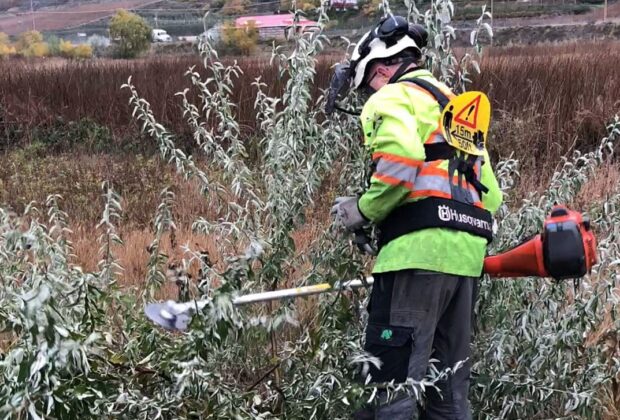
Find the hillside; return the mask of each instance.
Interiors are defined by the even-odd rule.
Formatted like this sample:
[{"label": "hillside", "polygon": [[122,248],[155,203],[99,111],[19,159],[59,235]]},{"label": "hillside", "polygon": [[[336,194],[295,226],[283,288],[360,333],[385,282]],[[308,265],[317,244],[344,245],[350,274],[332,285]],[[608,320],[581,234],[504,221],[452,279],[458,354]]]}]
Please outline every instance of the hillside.
[{"label": "hillside", "polygon": [[[30,13],[30,0],[0,0],[0,31],[13,35],[34,28],[41,31],[55,31],[58,35],[69,37],[77,31],[91,33],[103,33],[107,27],[106,17],[110,16],[117,8],[136,9],[152,24],[167,29],[172,35],[193,35],[201,31],[203,14],[207,4],[212,2],[205,0],[190,2],[166,0],[34,0],[33,5],[34,13]],[[495,19],[494,26],[501,27],[566,24],[592,22],[602,19],[601,1],[597,0],[582,0],[571,4],[559,4],[549,1],[538,3],[510,1],[499,1],[494,3],[493,11]],[[351,30],[368,26],[376,17],[364,15],[362,6],[360,11],[348,11],[334,14],[338,29]],[[488,3],[479,1],[455,1],[458,12],[454,17],[464,25],[479,16],[482,5]],[[242,13],[261,14],[277,13],[280,8],[280,1],[254,1],[242,7]],[[620,3],[610,5],[609,14],[611,18],[620,16]],[[212,18],[219,19],[227,17],[222,9],[213,9]],[[226,8],[226,1],[215,2]],[[393,11],[399,12],[397,5]],[[424,10],[424,1],[420,7]]]},{"label": "hillside", "polygon": [[[0,13],[0,32],[4,32],[10,35],[15,35],[34,28],[40,31],[51,31],[60,29],[71,28],[100,20],[111,15],[118,9],[134,9],[158,2],[160,0],[119,0],[95,2],[78,2],[62,0],[38,0],[34,13],[27,11],[11,9],[11,12]],[[12,2],[10,0],[3,0],[2,5]],[[40,8],[43,5],[51,7]]]}]

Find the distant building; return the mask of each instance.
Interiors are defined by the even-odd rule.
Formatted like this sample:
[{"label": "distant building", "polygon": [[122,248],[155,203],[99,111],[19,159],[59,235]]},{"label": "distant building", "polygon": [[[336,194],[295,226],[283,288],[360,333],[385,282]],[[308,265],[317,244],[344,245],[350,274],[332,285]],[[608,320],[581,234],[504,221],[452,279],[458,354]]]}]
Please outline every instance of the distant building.
[{"label": "distant building", "polygon": [[344,10],[353,9],[357,10],[358,8],[358,0],[330,0],[330,7],[337,10]]},{"label": "distant building", "polygon": [[[278,15],[270,15],[248,16],[239,17],[235,21],[235,27],[240,28],[245,28],[252,20],[259,33],[259,37],[262,39],[274,39],[286,37],[287,33],[292,29],[294,20],[294,15],[290,14],[280,14]],[[318,27],[317,22],[300,17],[297,23],[297,30],[302,31],[311,30]]]}]

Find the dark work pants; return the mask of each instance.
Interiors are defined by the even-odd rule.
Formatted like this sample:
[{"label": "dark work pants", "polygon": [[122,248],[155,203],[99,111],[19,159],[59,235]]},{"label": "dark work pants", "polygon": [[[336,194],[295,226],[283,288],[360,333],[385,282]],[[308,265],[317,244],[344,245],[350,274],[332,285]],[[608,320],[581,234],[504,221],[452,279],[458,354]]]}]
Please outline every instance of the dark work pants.
[{"label": "dark work pants", "polygon": [[[426,375],[430,358],[437,359],[436,367],[440,371],[470,357],[471,328],[473,291],[476,279],[419,270],[406,270],[376,275],[369,306],[369,320],[366,332],[365,350],[382,360],[381,369],[370,367],[371,382],[403,382],[409,377],[419,382]],[[383,420],[408,420],[414,418],[434,420],[471,420],[471,415],[468,400],[470,361],[444,380],[437,383],[440,393],[432,389],[427,389],[421,409],[411,396],[398,396],[388,403],[372,409],[362,410],[355,414],[353,418]]]}]

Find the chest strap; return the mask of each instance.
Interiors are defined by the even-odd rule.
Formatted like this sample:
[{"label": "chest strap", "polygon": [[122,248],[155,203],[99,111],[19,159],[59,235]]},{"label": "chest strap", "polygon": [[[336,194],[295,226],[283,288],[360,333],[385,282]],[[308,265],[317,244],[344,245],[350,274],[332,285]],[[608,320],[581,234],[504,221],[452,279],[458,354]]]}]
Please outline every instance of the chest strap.
[{"label": "chest strap", "polygon": [[434,197],[429,197],[424,199],[402,205],[393,210],[384,221],[379,224],[378,245],[381,247],[394,239],[414,231],[431,228],[447,228],[466,232],[486,239],[489,244],[492,240],[493,234],[493,222],[491,213],[484,209],[449,199]]}]

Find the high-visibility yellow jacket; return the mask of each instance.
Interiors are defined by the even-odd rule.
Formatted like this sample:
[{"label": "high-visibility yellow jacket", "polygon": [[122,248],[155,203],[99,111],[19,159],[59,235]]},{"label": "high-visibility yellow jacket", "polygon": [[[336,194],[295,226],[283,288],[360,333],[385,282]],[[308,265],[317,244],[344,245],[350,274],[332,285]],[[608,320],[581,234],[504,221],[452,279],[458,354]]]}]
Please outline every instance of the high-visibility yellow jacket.
[{"label": "high-visibility yellow jacket", "polygon": [[[450,185],[448,170],[448,160],[425,162],[425,143],[444,141],[439,129],[440,107],[435,98],[424,89],[407,82],[399,82],[386,85],[370,97],[363,109],[361,117],[366,146],[370,149],[375,167],[368,190],[361,196],[358,205],[364,216],[376,224],[383,221],[393,209],[405,203],[431,197],[453,198],[454,187]],[[391,241],[381,248],[372,273],[378,273],[408,269],[422,269],[462,276],[480,276],[487,244],[484,238],[460,231],[444,228],[430,228],[409,233]],[[484,152],[484,163],[478,162],[475,168],[478,179],[490,190],[480,196],[474,187],[465,181],[459,193],[471,194],[470,198],[475,205],[486,209],[493,213],[500,207],[502,195],[491,167],[488,153]],[[405,75],[401,79],[419,77],[432,83],[448,96],[453,96],[446,86],[439,82],[426,70],[416,70]],[[456,175],[451,184],[457,185]]]}]

